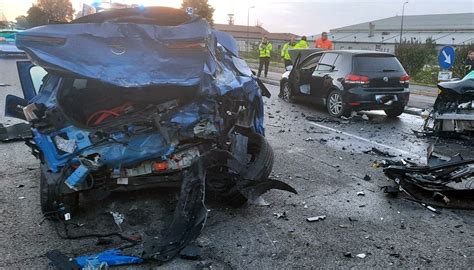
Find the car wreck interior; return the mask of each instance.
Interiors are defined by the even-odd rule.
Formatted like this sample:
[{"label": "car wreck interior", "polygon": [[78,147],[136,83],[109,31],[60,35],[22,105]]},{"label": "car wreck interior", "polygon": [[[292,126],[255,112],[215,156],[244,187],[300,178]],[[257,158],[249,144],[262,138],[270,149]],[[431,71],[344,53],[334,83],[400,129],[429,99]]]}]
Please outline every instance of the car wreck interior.
[{"label": "car wreck interior", "polygon": [[121,118],[135,115],[140,112],[148,114],[153,110],[146,110],[154,106],[157,107],[173,100],[175,107],[184,106],[197,98],[198,86],[183,86],[169,85],[142,87],[135,88],[131,87],[128,88],[111,85],[94,80],[70,78],[63,78],[58,95],[58,104],[65,114],[80,125],[92,128],[107,124],[111,120],[118,120]]}]

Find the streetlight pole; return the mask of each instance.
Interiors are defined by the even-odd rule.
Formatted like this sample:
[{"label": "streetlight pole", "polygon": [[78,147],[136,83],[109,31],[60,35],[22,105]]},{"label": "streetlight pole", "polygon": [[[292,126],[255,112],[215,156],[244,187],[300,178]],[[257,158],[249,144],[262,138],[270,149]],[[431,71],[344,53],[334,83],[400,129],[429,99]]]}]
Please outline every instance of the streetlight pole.
[{"label": "streetlight pole", "polygon": [[248,7],[247,25],[247,44],[246,48],[247,46],[246,50],[247,48],[247,54],[249,51],[249,42],[250,44],[249,37],[249,17],[250,9],[255,8],[255,6],[250,6],[252,7]]},{"label": "streetlight pole", "polygon": [[404,13],[405,5],[408,4],[408,1],[405,1],[402,8],[401,26],[400,31],[400,45],[402,42],[403,31],[404,21]]}]

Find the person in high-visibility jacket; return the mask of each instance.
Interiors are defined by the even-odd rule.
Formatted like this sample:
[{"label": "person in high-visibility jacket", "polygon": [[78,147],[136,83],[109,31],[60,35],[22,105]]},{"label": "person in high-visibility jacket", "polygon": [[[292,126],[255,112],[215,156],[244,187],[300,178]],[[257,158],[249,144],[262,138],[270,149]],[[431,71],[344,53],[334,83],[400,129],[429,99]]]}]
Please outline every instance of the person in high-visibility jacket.
[{"label": "person in high-visibility jacket", "polygon": [[307,42],[307,38],[306,36],[302,36],[299,42],[295,44],[294,49],[305,49],[309,48],[309,46]]},{"label": "person in high-visibility jacket", "polygon": [[265,68],[264,74],[266,78],[267,77],[270,60],[272,49],[272,45],[268,40],[268,39],[265,35],[258,47],[259,51],[259,67],[257,76],[260,77],[263,66]]},{"label": "person in high-visibility jacket", "polygon": [[288,51],[289,49],[293,49],[295,45],[295,41],[294,37],[291,37],[289,42],[285,43],[281,51],[281,56],[284,62],[285,67],[292,65],[291,57]]},{"label": "person in high-visibility jacket", "polygon": [[321,36],[322,37],[316,40],[315,41],[315,48],[321,48],[327,50],[331,50],[333,46],[332,41],[328,39],[328,33],[326,32],[322,32]]}]

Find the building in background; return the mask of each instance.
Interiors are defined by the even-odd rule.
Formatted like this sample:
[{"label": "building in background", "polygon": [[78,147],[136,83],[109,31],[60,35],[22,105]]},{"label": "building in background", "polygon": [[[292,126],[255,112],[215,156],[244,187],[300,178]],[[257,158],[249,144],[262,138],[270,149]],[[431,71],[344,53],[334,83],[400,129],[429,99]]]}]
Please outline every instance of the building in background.
[{"label": "building in background", "polygon": [[[263,36],[267,36],[269,41],[273,44],[273,53],[279,54],[283,44],[290,40],[291,37],[298,39],[297,35],[290,33],[271,33],[262,27],[260,26],[251,26],[227,24],[214,24],[214,29],[225,32],[233,36],[236,40],[238,45],[239,51],[251,51],[256,49],[261,40]],[[249,41],[249,45],[247,48],[247,39]]]},{"label": "building in background", "polygon": [[[402,37],[404,41],[420,42],[424,43],[427,39],[431,39],[440,47],[448,45],[461,45],[474,43],[474,13],[462,13],[460,14],[407,15],[404,16],[403,31]],[[351,49],[374,50],[394,53],[395,45],[400,43],[401,15],[389,18],[347,26],[330,30],[329,37],[333,42],[335,49]],[[313,46],[315,41],[320,35],[309,36]]]}]

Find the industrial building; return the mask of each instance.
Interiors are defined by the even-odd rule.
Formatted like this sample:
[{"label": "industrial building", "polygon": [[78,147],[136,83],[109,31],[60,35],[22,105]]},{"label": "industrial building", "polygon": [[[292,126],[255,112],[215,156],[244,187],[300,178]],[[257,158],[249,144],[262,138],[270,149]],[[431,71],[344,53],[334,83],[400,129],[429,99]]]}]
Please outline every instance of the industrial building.
[{"label": "industrial building", "polygon": [[[395,45],[400,43],[400,36],[403,41],[424,43],[428,39],[432,40],[440,47],[448,45],[461,45],[474,43],[474,13],[462,13],[458,14],[409,15],[403,17],[403,28],[402,25],[402,16],[397,16],[353,25],[332,29],[329,31],[329,37],[333,42],[334,49],[351,49],[374,50],[394,53]],[[308,38],[314,42],[320,35],[309,36]]]}]

